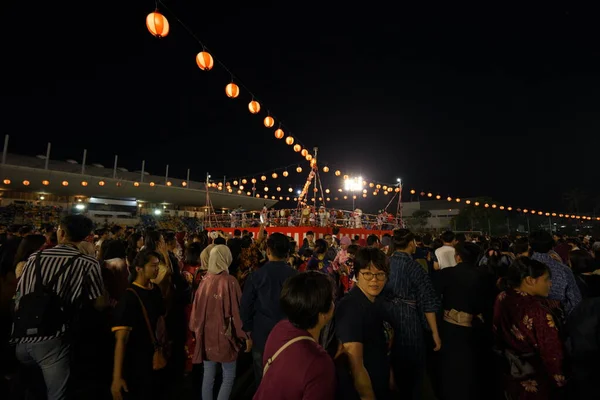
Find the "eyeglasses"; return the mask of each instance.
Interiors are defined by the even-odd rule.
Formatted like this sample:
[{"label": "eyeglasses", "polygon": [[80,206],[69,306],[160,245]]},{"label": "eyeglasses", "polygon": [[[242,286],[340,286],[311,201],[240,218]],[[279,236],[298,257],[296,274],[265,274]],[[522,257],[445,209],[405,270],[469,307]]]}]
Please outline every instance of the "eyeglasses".
[{"label": "eyeglasses", "polygon": [[367,272],[360,272],[364,278],[368,281],[370,281],[375,277],[380,281],[384,281],[386,278],[386,273],[382,272],[377,273]]}]

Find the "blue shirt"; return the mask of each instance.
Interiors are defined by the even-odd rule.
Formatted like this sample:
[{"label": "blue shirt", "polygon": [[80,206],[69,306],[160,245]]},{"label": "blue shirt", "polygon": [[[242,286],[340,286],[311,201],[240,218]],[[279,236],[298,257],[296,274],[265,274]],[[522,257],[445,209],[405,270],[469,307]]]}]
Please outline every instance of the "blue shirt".
[{"label": "blue shirt", "polygon": [[254,347],[263,352],[268,337],[271,331],[276,324],[285,317],[280,308],[279,298],[284,282],[291,276],[295,275],[298,272],[292,268],[285,262],[281,261],[275,262],[268,262],[258,270],[250,274],[246,280],[240,306],[240,312],[243,325],[242,329],[246,332],[251,332]]},{"label": "blue shirt", "polygon": [[569,267],[557,261],[548,254],[534,252],[531,258],[545,264],[549,267],[551,274],[552,286],[548,297],[551,299],[560,301],[563,305],[566,314],[569,315],[573,310],[582,300],[581,294],[572,271]]}]

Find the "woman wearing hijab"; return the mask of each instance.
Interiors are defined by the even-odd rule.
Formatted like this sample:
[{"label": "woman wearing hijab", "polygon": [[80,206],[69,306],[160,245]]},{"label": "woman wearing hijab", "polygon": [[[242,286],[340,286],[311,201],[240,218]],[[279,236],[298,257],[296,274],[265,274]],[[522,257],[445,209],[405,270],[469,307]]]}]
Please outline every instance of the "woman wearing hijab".
[{"label": "woman wearing hijab", "polygon": [[232,261],[232,253],[226,245],[215,245],[210,252],[208,260],[208,271],[198,288],[194,299],[189,326],[196,339],[196,346],[193,359],[194,364],[204,363],[204,372],[202,388],[202,400],[213,400],[213,390],[217,364],[221,364],[223,375],[222,383],[218,395],[218,400],[224,400],[229,399],[236,374],[236,360],[243,343],[245,342],[246,352],[250,351],[251,343],[243,330],[239,310],[241,294],[241,289],[236,279],[227,272]]}]

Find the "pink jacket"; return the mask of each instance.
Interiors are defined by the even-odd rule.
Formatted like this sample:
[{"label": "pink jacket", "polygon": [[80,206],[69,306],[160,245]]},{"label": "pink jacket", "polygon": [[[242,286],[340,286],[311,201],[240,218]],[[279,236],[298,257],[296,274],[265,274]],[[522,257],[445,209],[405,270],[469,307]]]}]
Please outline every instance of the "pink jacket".
[{"label": "pink jacket", "polygon": [[239,310],[241,295],[241,289],[237,280],[226,272],[216,275],[208,272],[196,291],[190,318],[189,329],[195,334],[196,344],[192,360],[193,364],[199,364],[206,360],[223,363],[235,361],[243,342],[248,338],[243,330]]}]

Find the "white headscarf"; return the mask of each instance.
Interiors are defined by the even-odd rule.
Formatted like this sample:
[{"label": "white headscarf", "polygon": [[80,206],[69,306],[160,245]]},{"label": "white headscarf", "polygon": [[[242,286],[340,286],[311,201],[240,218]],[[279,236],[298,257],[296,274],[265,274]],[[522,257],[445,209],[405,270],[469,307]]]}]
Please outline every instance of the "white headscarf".
[{"label": "white headscarf", "polygon": [[224,272],[228,273],[228,269],[232,262],[232,254],[229,248],[225,245],[216,245],[210,252],[209,262],[208,269],[208,273],[215,274],[215,275]]},{"label": "white headscarf", "polygon": [[216,246],[214,244],[210,244],[203,250],[200,256],[201,266],[200,268],[203,270],[207,270],[208,269],[210,254],[211,250]]}]

